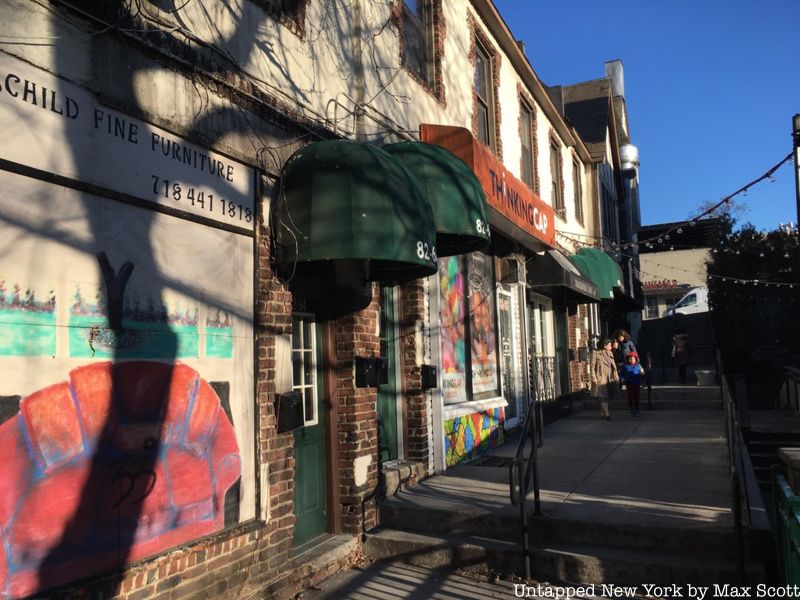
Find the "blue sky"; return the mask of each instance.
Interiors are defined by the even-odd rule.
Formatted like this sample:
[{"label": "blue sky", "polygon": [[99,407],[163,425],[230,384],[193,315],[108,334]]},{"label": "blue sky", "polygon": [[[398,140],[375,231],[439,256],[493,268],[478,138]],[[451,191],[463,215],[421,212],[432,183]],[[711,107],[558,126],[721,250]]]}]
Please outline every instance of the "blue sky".
[{"label": "blue sky", "polygon": [[[602,77],[606,60],[622,59],[632,142],[639,147],[642,224],[681,220],[691,216],[703,202],[716,201],[759,176],[791,151],[791,118],[800,111],[800,3],[796,0],[646,0],[573,0],[569,2],[535,0],[494,0],[497,7],[516,37],[525,42],[527,56],[537,74],[546,85],[568,84]],[[793,162],[778,170],[774,183],[762,182],[741,199],[747,209],[740,222],[750,221],[761,229],[774,229],[781,222],[797,221]]]}]

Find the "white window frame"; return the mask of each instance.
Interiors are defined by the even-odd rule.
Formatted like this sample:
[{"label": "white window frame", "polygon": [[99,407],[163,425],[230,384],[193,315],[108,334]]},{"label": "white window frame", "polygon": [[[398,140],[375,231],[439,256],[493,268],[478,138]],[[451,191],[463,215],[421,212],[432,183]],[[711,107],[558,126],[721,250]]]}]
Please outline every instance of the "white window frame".
[{"label": "white window frame", "polygon": [[[300,354],[300,385],[295,385],[295,374],[293,370],[292,382],[294,391],[300,391],[303,396],[303,413],[304,427],[313,426],[319,424],[317,389],[318,385],[317,376],[317,366],[316,323],[314,314],[302,312],[292,312],[292,332],[291,337],[292,367],[294,371],[295,355]],[[305,353],[310,351],[311,358],[310,371],[313,381],[309,383],[305,381]],[[294,347],[294,325],[296,317],[300,324],[301,340],[299,349]],[[313,417],[309,419],[306,413],[306,393],[307,389],[311,389]],[[303,326],[304,322],[308,323],[312,338],[310,346],[306,346],[306,341],[303,337]]]}]

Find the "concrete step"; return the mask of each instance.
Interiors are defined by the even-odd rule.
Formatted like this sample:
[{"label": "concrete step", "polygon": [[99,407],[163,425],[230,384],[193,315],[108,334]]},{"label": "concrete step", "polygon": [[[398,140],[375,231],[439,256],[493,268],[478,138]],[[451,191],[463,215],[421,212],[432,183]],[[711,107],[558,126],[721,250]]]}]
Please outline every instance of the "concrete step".
[{"label": "concrete step", "polygon": [[[622,524],[589,522],[530,515],[532,539],[540,546],[585,545],[680,553],[691,552],[729,558],[736,556],[738,546],[735,531],[711,527],[693,528],[664,528]],[[518,544],[520,539],[520,519],[517,510],[489,511],[474,507],[465,507],[454,511],[452,507],[440,508],[432,504],[418,505],[400,496],[384,500],[380,506],[381,527],[427,535],[464,535],[490,538]]]},{"label": "concrete step", "polygon": [[[739,582],[737,561],[713,556],[699,555],[694,551],[675,553],[608,548],[599,546],[563,545],[557,547],[535,544],[531,550],[533,578],[540,580],[595,584],[612,583],[620,585],[637,585],[648,583],[663,585],[677,582],[704,585]],[[426,568],[456,568],[476,572],[495,572],[507,575],[524,576],[523,555],[520,544],[479,536],[420,534],[387,529],[367,533],[364,548],[365,555],[376,560],[394,560]],[[748,583],[763,581],[763,574],[757,565],[748,565]]]},{"label": "concrete step", "polygon": [[521,546],[517,543],[479,536],[436,534],[423,534],[383,528],[366,533],[363,549],[365,556],[377,560],[397,560],[416,566],[434,569],[444,567],[458,568],[466,571],[481,572],[493,571],[508,574],[518,574],[522,565]]},{"label": "concrete step", "polygon": [[[717,583],[740,584],[741,579],[737,562],[732,559],[722,559],[712,556],[701,556],[693,553],[677,554],[636,551],[585,546],[573,546],[556,548],[534,548],[532,570],[534,577],[569,582],[578,582],[598,585],[609,583],[618,585],[637,586],[639,592],[645,591],[641,587],[644,583],[664,586],[678,582],[696,585],[711,585]],[[763,568],[759,563],[751,563],[745,566],[747,583],[752,585],[766,581]]]}]

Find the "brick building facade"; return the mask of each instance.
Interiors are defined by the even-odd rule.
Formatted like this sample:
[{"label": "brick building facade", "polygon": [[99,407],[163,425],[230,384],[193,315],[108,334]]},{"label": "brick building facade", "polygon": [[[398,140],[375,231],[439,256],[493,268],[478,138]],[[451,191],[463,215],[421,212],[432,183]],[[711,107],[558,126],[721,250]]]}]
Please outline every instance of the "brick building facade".
[{"label": "brick building facade", "polygon": [[[404,486],[476,457],[501,441],[505,430],[521,423],[536,392],[527,376],[533,357],[549,360],[563,396],[585,388],[586,364],[576,349],[588,345],[593,316],[582,299],[546,290],[528,276],[545,251],[558,249],[557,232],[594,236],[598,210],[588,200],[590,154],[577,132],[563,119],[491,1],[432,0],[426,17],[400,2],[367,10],[358,0],[351,11],[311,0],[280,7],[265,0],[245,0],[234,16],[220,3],[193,2],[171,12],[149,0],[133,12],[124,2],[52,2],[49,6],[13,0],[0,7],[10,32],[53,41],[53,46],[9,45],[0,52],[0,120],[8,136],[0,145],[0,182],[20,203],[0,202],[0,231],[13,243],[0,261],[0,327],[9,341],[0,355],[0,446],[8,457],[0,482],[0,599],[40,593],[63,598],[289,597],[358,559],[361,533],[378,525],[378,504],[394,471]],[[299,257],[309,239],[334,229],[339,213],[330,212],[314,231],[299,231],[300,211],[288,200],[290,163],[328,142],[355,144],[388,161],[375,147],[419,138],[421,129],[465,164],[485,212],[472,225],[481,244],[426,259],[426,277],[410,278],[379,270],[401,241],[386,240],[372,257],[337,255],[308,266]],[[416,72],[406,39],[409,19],[430,19],[430,72]],[[71,411],[69,426],[39,398],[56,399]],[[381,370],[389,384],[359,383],[363,368]],[[479,51],[487,52],[485,89],[473,76]],[[86,368],[103,375],[84,392],[74,390]],[[398,72],[389,82],[371,62],[377,55]],[[423,237],[409,237],[411,261],[425,254]],[[383,172],[360,182],[388,194]],[[342,44],[367,30],[360,44]],[[301,421],[286,429],[291,414]]]}]

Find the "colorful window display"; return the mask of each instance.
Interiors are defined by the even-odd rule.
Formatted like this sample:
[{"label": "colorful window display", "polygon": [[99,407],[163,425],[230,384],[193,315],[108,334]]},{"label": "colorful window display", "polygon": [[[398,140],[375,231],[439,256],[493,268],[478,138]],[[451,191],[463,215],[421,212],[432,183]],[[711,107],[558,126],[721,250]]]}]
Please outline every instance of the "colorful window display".
[{"label": "colorful window display", "polygon": [[442,386],[445,405],[467,401],[467,378],[465,342],[466,336],[466,327],[465,318],[466,312],[463,258],[459,256],[453,256],[440,260],[440,312],[441,334]]},{"label": "colorful window display", "polygon": [[440,307],[442,374],[444,404],[455,404],[477,399],[499,396],[493,258],[481,253],[472,253],[464,257],[456,256],[440,259]]},{"label": "colorful window display", "polygon": [[475,252],[467,256],[469,290],[468,303],[470,310],[469,330],[471,353],[472,392],[475,399],[487,396],[499,395],[497,344],[495,320],[495,290],[493,258],[485,254]]}]

